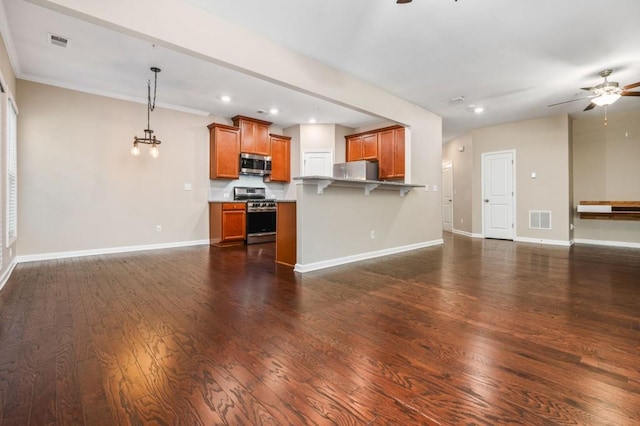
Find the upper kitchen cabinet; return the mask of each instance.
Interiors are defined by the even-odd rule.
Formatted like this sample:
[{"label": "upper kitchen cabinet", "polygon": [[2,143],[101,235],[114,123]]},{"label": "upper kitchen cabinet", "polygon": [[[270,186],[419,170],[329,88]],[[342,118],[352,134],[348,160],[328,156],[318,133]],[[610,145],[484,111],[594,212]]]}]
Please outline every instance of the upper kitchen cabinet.
[{"label": "upper kitchen cabinet", "polygon": [[210,133],[210,179],[239,179],[239,174],[240,135],[240,128],[215,123],[208,125]]},{"label": "upper kitchen cabinet", "polygon": [[290,143],[291,137],[284,136],[280,135],[270,134],[270,141],[272,164],[272,171],[269,180],[273,182],[290,182]]},{"label": "upper kitchen cabinet", "polygon": [[347,161],[372,160],[376,160],[378,157],[378,132],[368,132],[359,134],[346,136],[346,155]]},{"label": "upper kitchen cabinet", "polygon": [[401,126],[393,126],[352,135],[345,136],[346,140],[346,161],[373,160],[378,161],[379,179],[404,179],[405,171],[405,129]]},{"label": "upper kitchen cabinet", "polygon": [[402,127],[392,127],[394,128],[383,129],[378,132],[379,148],[379,179],[397,179],[404,178],[405,164],[405,129]]},{"label": "upper kitchen cabinet", "polygon": [[233,124],[240,129],[240,152],[247,153],[262,155],[270,155],[269,127],[272,123],[239,115],[232,118]]}]

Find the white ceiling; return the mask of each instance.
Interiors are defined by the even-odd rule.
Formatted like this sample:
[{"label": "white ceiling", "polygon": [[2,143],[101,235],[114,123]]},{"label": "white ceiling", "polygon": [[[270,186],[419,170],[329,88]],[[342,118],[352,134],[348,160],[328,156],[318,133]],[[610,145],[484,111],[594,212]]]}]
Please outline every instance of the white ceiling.
[{"label": "white ceiling", "polygon": [[[347,72],[442,116],[444,142],[475,128],[567,112],[575,116],[602,114],[602,108],[580,112],[589,102],[584,100],[552,107],[546,105],[585,96],[579,87],[590,87],[601,82],[598,72],[609,67],[615,71],[609,79],[622,85],[640,81],[640,0],[416,0],[409,4],[397,5],[394,0],[183,0],[324,63]],[[355,127],[372,124],[381,120],[270,83],[121,34],[20,0],[3,0],[19,78],[139,100],[146,96],[146,80],[152,75],[148,67],[155,65],[163,69],[159,76],[158,103],[229,117],[240,114],[266,119],[284,127],[314,119]],[[639,98],[625,97],[609,108],[610,112],[640,108]],[[67,49],[47,45],[47,32],[70,38]],[[273,107],[281,109],[277,116],[261,116],[255,112]],[[235,101],[223,105],[218,96],[227,92]],[[470,104],[486,108],[482,114],[473,114]],[[450,100],[464,95],[463,102]]]}]

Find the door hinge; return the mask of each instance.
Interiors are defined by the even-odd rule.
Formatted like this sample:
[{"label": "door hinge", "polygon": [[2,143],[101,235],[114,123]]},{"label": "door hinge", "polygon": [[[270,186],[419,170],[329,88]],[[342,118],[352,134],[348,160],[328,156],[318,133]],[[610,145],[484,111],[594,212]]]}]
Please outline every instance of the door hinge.
[{"label": "door hinge", "polygon": [[514,228],[514,224],[512,223],[511,227]]}]

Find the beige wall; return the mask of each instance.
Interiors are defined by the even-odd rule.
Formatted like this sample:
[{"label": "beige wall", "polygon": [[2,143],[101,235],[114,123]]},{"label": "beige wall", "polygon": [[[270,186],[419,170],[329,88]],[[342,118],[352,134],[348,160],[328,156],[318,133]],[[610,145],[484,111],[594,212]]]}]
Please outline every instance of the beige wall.
[{"label": "beige wall", "polygon": [[[523,121],[479,129],[472,132],[473,146],[473,234],[482,234],[482,195],[481,155],[484,153],[507,150],[515,150],[516,226],[516,237],[569,242],[569,224],[566,218],[570,215],[569,194],[569,119],[567,115],[558,115],[552,117]],[[530,210],[548,210],[552,212],[552,230],[528,229],[528,215]],[[530,178],[531,172],[536,172],[537,178]]]},{"label": "beige wall", "polygon": [[[208,236],[207,192],[208,188],[208,131],[206,126],[215,119],[157,108],[151,115],[151,125],[161,142],[159,159],[151,159],[147,146],[141,146],[142,154],[137,158],[130,154],[133,136],[141,136],[146,124],[146,105],[107,98],[25,81],[17,80],[20,99],[19,144],[19,231],[18,252],[21,256],[84,250],[205,240]],[[184,191],[184,183],[192,184],[192,191]],[[162,225],[162,232],[156,232],[156,225]]]},{"label": "beige wall", "polygon": [[[635,111],[609,114],[607,128],[603,123],[603,115],[600,108],[592,117],[573,121],[573,136],[574,206],[581,201],[605,200],[636,201],[640,200],[640,111]],[[590,240],[606,242],[623,242],[640,243],[640,223],[631,221],[582,220],[575,215],[575,241]]]},{"label": "beige wall", "polygon": [[[537,240],[567,244],[571,241],[570,224],[571,211],[570,140],[570,122],[567,115],[558,115],[552,117],[522,121],[475,130],[446,144],[443,150],[443,161],[453,162],[454,178],[454,229],[477,236],[483,236],[482,214],[482,153],[515,150],[516,239]],[[552,230],[528,229],[528,210],[550,210],[552,214]],[[532,180],[530,172],[536,172],[537,177]],[[458,150],[458,146],[465,146],[464,153]]]},{"label": "beige wall", "polygon": [[[1,117],[0,122],[3,126],[6,121],[7,114],[6,109],[7,96],[13,96],[21,113],[20,102],[16,90],[16,78],[5,47],[4,41],[0,36],[0,71],[6,85],[5,92],[0,98],[2,105],[0,108]],[[10,271],[16,256],[15,241],[10,247],[6,247],[6,222],[7,214],[6,207],[7,203],[6,196],[7,190],[0,190],[1,198],[0,196],[1,226],[0,231],[2,234],[2,244],[0,244],[0,248],[2,255],[2,261],[0,265],[0,287],[2,284],[2,278]],[[6,142],[6,132],[3,127],[0,133],[0,164],[3,164],[0,168],[3,172],[6,170],[6,153],[7,149]],[[0,174],[0,184],[2,188],[6,188],[6,173]],[[18,238],[20,238],[23,228],[22,224],[18,220]],[[21,148],[18,140],[18,142],[18,154]],[[19,178],[18,185],[21,185]],[[20,199],[18,196],[18,202],[20,203]],[[20,121],[20,115],[17,120]]]},{"label": "beige wall", "polygon": [[[443,146],[443,150],[442,159],[443,163],[451,161],[453,173],[453,186],[454,190],[453,199],[453,232],[459,231],[466,235],[471,235],[472,231],[472,192],[473,158],[473,141],[470,133],[451,141]],[[464,147],[464,151],[460,152],[459,147]]]},{"label": "beige wall", "polygon": [[8,87],[9,91],[15,95],[16,91],[16,79],[14,71],[8,55],[4,39],[0,35],[0,71]]},{"label": "beige wall", "polygon": [[[126,0],[113,0],[107,8],[100,0],[42,0],[42,5],[82,16],[116,30],[123,30],[166,46],[171,46],[183,52],[251,74],[260,78],[392,121],[404,124],[410,128],[406,150],[412,155],[406,165],[407,174],[406,181],[413,183],[441,184],[442,121],[440,117],[383,90],[270,41],[184,2],[156,2],[149,0],[140,0],[133,9]],[[439,192],[414,192],[404,206],[410,219],[401,224],[411,231],[410,240],[430,241],[441,239],[441,205]],[[313,232],[325,232],[336,240],[347,237],[334,229],[330,222],[313,223]],[[336,199],[326,198],[324,209],[341,209]],[[147,19],[147,10],[154,10],[154,20]],[[410,233],[403,229],[399,234],[405,236]],[[233,43],[220,43],[220,40],[233,40]],[[278,57],[278,62],[264,59]],[[366,241],[358,241],[358,247],[364,245]],[[324,255],[331,256],[330,249]],[[176,16],[182,17],[178,22]]]}]

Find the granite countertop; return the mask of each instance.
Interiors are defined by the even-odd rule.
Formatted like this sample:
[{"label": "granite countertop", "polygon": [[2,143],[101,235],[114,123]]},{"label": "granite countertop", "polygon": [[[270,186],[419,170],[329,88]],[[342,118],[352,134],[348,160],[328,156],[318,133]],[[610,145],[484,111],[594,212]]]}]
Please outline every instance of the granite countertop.
[{"label": "granite countertop", "polygon": [[[211,203],[245,203],[248,201],[246,200],[236,200],[225,198],[223,199],[209,199],[208,202]],[[275,201],[279,203],[294,203],[297,201],[294,199],[276,199]]]}]

